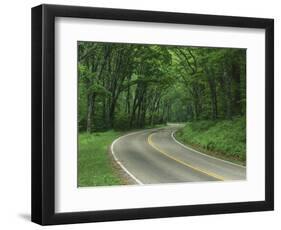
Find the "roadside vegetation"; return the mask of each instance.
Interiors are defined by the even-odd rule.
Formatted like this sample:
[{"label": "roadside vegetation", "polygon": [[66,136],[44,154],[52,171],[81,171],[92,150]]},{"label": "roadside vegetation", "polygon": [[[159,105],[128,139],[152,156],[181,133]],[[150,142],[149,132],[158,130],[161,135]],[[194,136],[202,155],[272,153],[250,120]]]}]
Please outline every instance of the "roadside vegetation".
[{"label": "roadside vegetation", "polygon": [[177,131],[175,135],[177,140],[178,140],[182,143],[190,146],[205,153],[237,163],[245,165],[246,161],[246,126],[245,117],[238,117],[231,120],[209,121],[207,120],[195,122],[188,122],[185,127]]},{"label": "roadside vegetation", "polygon": [[[113,141],[126,133],[124,131],[120,131],[108,130],[110,131],[87,133],[88,132],[79,133],[78,175],[78,187],[98,186],[119,185],[132,184],[125,175],[124,177],[124,173],[113,159],[110,148]],[[150,126],[146,126],[145,129],[154,128],[158,128],[166,126],[166,124]]]},{"label": "roadside vegetation", "polygon": [[117,138],[122,134],[120,132],[110,131],[105,132],[98,132],[90,134],[88,133],[79,133],[79,143],[78,166],[78,187],[93,186],[118,185],[122,184],[126,184],[126,181],[118,174],[118,170],[111,159],[111,155],[108,153],[110,144]]}]

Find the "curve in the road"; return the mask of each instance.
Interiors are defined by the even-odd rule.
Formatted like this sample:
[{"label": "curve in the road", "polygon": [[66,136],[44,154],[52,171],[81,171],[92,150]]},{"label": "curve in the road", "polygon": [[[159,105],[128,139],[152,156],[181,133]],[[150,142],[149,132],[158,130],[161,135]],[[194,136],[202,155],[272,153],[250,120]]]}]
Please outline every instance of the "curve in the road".
[{"label": "curve in the road", "polygon": [[176,183],[187,182],[214,181],[229,180],[242,180],[246,179],[246,168],[241,166],[200,153],[185,146],[174,139],[173,134],[179,127],[171,126],[164,128],[152,129],[144,130],[128,134],[120,137],[113,142],[111,146],[111,152],[115,160],[126,173],[138,184]]},{"label": "curve in the road", "polygon": [[225,178],[214,173],[194,166],[177,158],[172,156],[168,153],[155,144],[152,140],[152,136],[154,135],[153,133],[149,135],[147,140],[150,145],[157,150],[158,150],[158,152],[164,155],[170,159],[175,161],[178,162],[178,163],[190,168],[201,173],[203,173],[211,177],[213,177],[218,180],[224,181],[225,179]]},{"label": "curve in the road", "polygon": [[138,132],[136,132],[134,133],[130,133],[122,136],[118,138],[113,141],[110,147],[111,151],[112,154],[114,159],[117,163],[131,178],[138,184],[143,185],[143,183],[135,176],[120,162],[115,153],[113,148],[114,144],[122,138],[126,137],[130,135],[132,135],[136,133]]}]

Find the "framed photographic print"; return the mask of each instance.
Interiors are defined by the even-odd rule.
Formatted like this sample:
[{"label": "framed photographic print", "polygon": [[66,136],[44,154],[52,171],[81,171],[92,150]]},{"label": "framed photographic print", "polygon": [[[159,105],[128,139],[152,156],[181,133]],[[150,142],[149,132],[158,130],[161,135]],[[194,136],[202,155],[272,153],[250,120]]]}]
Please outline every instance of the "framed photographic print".
[{"label": "framed photographic print", "polygon": [[152,218],[274,210],[274,166],[273,162],[274,138],[274,21],[270,19],[116,9],[50,5],[40,5],[32,9],[32,221],[44,225]]}]

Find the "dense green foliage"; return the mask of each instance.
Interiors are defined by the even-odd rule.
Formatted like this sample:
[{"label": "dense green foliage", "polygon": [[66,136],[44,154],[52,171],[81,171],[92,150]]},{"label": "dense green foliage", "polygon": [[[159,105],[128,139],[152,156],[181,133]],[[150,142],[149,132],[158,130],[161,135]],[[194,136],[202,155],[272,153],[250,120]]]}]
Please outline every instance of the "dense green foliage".
[{"label": "dense green foliage", "polygon": [[187,122],[186,126],[177,132],[177,139],[211,154],[236,161],[245,162],[246,156],[246,53],[246,49],[188,47],[155,45],[127,44],[88,42],[78,42],[78,121],[79,129],[78,182],[79,186],[87,186],[117,184],[125,183],[116,172],[107,153],[107,149],[111,142],[120,134],[116,131],[153,127],[170,122]]},{"label": "dense green foliage", "polygon": [[231,120],[212,121],[208,120],[193,122],[188,122],[184,128],[176,132],[176,138],[183,143],[194,146],[194,147],[214,155],[225,158],[229,160],[245,163],[246,157],[246,126],[245,117],[238,118]]},{"label": "dense green foliage", "polygon": [[207,120],[215,121],[222,119],[230,120],[234,117],[245,117],[246,109],[246,50],[242,49],[216,48],[205,48],[170,46],[131,44],[122,44],[87,42],[78,42],[78,71],[79,93],[79,131],[83,132],[104,131],[112,129],[119,130],[126,130],[170,122],[181,122]]},{"label": "dense green foliage", "polygon": [[78,187],[89,186],[95,186],[102,185],[100,186],[111,185],[117,185],[124,184],[124,182],[118,174],[114,168],[110,159],[110,155],[107,154],[108,148],[114,139],[115,139],[121,134],[113,131],[106,131],[108,132],[90,134],[84,133],[79,135],[79,142],[78,167]]}]

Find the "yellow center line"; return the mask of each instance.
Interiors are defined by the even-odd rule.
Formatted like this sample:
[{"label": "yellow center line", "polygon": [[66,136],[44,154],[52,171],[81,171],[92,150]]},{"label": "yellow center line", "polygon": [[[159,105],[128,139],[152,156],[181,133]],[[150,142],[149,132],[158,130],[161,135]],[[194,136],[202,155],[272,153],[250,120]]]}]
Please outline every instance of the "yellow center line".
[{"label": "yellow center line", "polygon": [[160,153],[173,160],[187,167],[200,172],[209,176],[217,179],[223,181],[225,180],[224,177],[218,175],[212,172],[207,171],[203,169],[193,166],[187,163],[172,156],[154,144],[151,138],[153,134],[153,133],[149,135],[147,140],[149,145],[150,145]]}]

